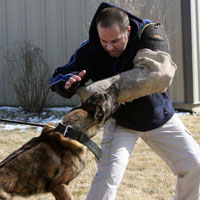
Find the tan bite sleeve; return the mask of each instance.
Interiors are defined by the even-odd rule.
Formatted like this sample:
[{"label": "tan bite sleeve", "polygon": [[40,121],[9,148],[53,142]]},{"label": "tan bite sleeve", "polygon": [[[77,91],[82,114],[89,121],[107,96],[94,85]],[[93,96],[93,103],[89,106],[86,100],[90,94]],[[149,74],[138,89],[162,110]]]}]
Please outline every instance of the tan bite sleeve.
[{"label": "tan bite sleeve", "polygon": [[133,65],[134,65],[133,69],[126,71],[112,77],[98,81],[86,86],[79,88],[77,92],[78,96],[84,101],[91,95],[96,92],[102,92],[106,90],[110,86],[113,84],[117,84],[120,86],[119,93],[117,100],[118,103],[129,102],[140,97],[155,93],[161,93],[166,91],[171,84],[177,67],[172,60],[170,54],[162,51],[153,51],[149,49],[140,49],[137,53],[133,61]]}]

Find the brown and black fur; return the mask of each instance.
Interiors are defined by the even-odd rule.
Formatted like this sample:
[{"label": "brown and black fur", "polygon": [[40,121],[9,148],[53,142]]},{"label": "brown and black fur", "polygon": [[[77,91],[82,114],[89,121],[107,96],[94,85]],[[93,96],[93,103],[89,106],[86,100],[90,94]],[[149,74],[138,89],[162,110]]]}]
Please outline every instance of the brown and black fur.
[{"label": "brown and black fur", "polygon": [[[8,200],[15,196],[24,196],[24,197],[36,194],[52,192],[51,193],[55,196],[56,200],[72,200],[73,198],[68,188],[68,184],[83,170],[86,161],[87,147],[76,141],[65,137],[60,133],[56,131],[54,125],[46,125],[42,131],[41,135],[32,139],[0,163],[0,199]],[[108,93],[102,94],[94,94],[84,103],[79,107],[74,109],[64,116],[63,120],[63,124],[70,125],[76,130],[82,132],[91,138],[95,135],[109,117],[111,114],[116,97],[116,90],[112,88]]]}]

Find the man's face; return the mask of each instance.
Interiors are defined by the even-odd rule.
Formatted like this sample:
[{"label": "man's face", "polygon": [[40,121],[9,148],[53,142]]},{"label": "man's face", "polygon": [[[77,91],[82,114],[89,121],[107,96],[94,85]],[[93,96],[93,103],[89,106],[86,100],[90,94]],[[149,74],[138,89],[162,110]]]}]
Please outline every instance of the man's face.
[{"label": "man's face", "polygon": [[110,56],[115,57],[119,57],[125,49],[127,45],[129,36],[130,34],[131,27],[129,25],[127,29],[128,30],[126,30],[122,32],[118,24],[113,24],[112,27],[106,28],[100,26],[102,25],[98,24],[97,28],[100,40],[100,42],[103,48],[107,51]]}]

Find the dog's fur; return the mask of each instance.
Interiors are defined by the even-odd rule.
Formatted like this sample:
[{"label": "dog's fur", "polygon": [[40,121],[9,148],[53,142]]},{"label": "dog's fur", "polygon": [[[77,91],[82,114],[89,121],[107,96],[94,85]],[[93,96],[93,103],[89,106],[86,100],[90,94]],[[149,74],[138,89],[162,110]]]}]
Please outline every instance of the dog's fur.
[{"label": "dog's fur", "polygon": [[[46,125],[42,131],[41,135],[31,140],[9,156],[5,160],[0,163],[0,199],[8,200],[15,196],[24,196],[24,197],[36,194],[51,192],[55,196],[56,200],[72,200],[73,198],[67,186],[81,171],[84,167],[87,153],[87,147],[76,141],[65,137],[60,133],[56,131],[54,125]],[[116,89],[111,88],[107,93],[101,94],[94,94],[85,102],[81,106],[74,109],[64,116],[63,120],[63,124],[72,126],[76,130],[82,132],[91,138],[95,135],[109,117],[111,114],[113,105],[115,102],[117,96]]]}]

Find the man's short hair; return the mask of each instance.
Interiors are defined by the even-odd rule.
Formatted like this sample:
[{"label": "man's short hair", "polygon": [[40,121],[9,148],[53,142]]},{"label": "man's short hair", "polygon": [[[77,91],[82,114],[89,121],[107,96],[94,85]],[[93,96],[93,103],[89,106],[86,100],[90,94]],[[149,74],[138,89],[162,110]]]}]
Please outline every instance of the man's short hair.
[{"label": "man's short hair", "polygon": [[122,9],[114,7],[110,7],[102,10],[102,11],[98,17],[96,21],[96,25],[99,25],[104,28],[109,28],[114,24],[118,24],[122,33],[124,31],[128,28],[129,24],[129,20],[128,16]]}]

